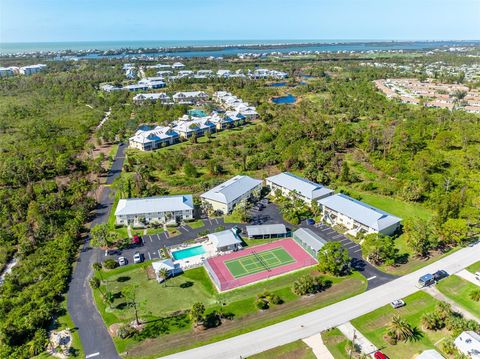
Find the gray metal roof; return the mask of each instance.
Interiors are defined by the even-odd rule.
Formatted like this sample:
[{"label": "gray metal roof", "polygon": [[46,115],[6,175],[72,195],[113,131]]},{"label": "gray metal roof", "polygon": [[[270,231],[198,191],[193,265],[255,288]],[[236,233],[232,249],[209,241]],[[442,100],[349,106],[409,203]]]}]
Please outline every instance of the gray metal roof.
[{"label": "gray metal roof", "polygon": [[193,210],[194,208],[192,195],[188,194],[189,195],[163,196],[142,198],[122,199],[119,200],[115,213],[116,216],[121,215],[134,215],[152,213],[174,211]]},{"label": "gray metal roof", "polygon": [[294,232],[293,235],[298,238],[304,243],[310,247],[317,252],[328,242],[312,231],[311,229],[307,228],[300,228]]},{"label": "gray metal roof", "polygon": [[262,181],[260,180],[254,179],[248,176],[238,175],[221,184],[202,194],[201,197],[206,199],[210,199],[218,202],[227,204],[232,202],[236,199],[247,193],[252,190],[257,186],[261,185]]},{"label": "gray metal roof", "polygon": [[241,244],[242,240],[230,229],[229,229],[227,230],[226,230],[210,234],[208,234],[208,237],[217,248],[220,248],[236,244]]},{"label": "gray metal roof", "polygon": [[444,359],[444,357],[437,351],[433,349],[429,349],[431,350],[426,350],[416,357],[416,359]]},{"label": "gray metal roof", "polygon": [[337,194],[321,199],[317,202],[321,205],[339,213],[343,214],[352,219],[377,231],[381,231],[401,221],[401,219],[386,212],[352,198],[344,194]]},{"label": "gray metal roof", "polygon": [[334,191],[322,185],[297,176],[288,172],[284,172],[270,177],[269,176],[266,180],[271,182],[290,191],[294,190],[307,199],[311,200],[329,195],[333,193]]},{"label": "gray metal roof", "polygon": [[286,234],[287,230],[284,224],[268,224],[264,225],[260,225],[246,226],[246,230],[249,238],[250,237],[264,235],[273,235]]}]

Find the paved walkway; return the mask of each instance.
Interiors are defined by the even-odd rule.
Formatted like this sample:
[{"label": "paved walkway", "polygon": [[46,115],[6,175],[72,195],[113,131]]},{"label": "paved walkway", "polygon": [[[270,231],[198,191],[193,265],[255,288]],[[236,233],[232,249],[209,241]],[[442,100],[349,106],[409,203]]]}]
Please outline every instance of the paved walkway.
[{"label": "paved walkway", "polygon": [[312,336],[304,339],[303,338],[303,342],[311,348],[316,358],[321,359],[334,359],[333,355],[330,352],[323,342],[321,335],[322,334],[316,334]]},{"label": "paved walkway", "polygon": [[475,275],[469,271],[465,269],[457,273],[456,274],[456,275],[478,286],[480,286],[480,281],[476,279]]},{"label": "paved walkway", "polygon": [[450,304],[453,310],[460,313],[467,319],[475,320],[476,321],[480,323],[480,319],[462,307],[439,291],[435,286],[430,286],[432,287],[425,288],[424,291],[428,293],[436,299]]},{"label": "paved walkway", "polygon": [[311,336],[330,328],[338,326],[360,316],[386,305],[396,299],[405,297],[414,293],[419,290],[416,286],[419,277],[428,273],[433,273],[441,269],[453,274],[478,261],[480,254],[480,243],[471,247],[462,249],[431,264],[421,269],[353,297],[312,312],[257,330],[218,342],[175,354],[165,357],[171,359],[224,359],[246,357],[301,339]]},{"label": "paved walkway", "polygon": [[349,340],[354,341],[354,343],[360,347],[361,352],[367,355],[371,355],[378,350],[374,344],[372,343],[360,332],[349,322],[339,325],[338,328]]}]

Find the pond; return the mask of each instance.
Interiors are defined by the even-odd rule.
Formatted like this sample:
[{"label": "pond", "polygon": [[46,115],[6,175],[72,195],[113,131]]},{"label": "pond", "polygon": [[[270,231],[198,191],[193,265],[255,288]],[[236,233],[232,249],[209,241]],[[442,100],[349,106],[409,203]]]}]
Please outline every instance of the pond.
[{"label": "pond", "polygon": [[287,86],[287,82],[278,82],[276,83],[272,83],[268,86],[273,87],[282,87]]},{"label": "pond", "polygon": [[275,97],[272,98],[272,102],[276,104],[291,104],[296,102],[296,97],[290,94],[289,94],[285,96]]}]

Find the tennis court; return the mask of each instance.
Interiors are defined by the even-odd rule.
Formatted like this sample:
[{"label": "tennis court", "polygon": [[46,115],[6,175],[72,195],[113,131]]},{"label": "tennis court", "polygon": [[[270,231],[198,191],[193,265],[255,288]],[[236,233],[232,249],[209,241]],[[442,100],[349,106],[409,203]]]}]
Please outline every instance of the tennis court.
[{"label": "tennis court", "polygon": [[234,278],[240,278],[252,274],[267,270],[268,271],[279,266],[289,264],[295,261],[283,248],[277,248],[260,252],[252,251],[252,253],[246,256],[224,262]]},{"label": "tennis court", "polygon": [[287,238],[269,243],[257,246],[248,247],[242,250],[214,257],[208,258],[204,263],[205,268],[209,274],[213,282],[219,291],[229,290],[259,281],[267,279],[316,264],[316,260],[291,238]]}]

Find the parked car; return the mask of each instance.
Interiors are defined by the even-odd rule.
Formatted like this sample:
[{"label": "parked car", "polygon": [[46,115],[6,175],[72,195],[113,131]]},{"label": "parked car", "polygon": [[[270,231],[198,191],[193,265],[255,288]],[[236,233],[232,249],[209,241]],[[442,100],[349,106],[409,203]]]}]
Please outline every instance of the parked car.
[{"label": "parked car", "polygon": [[118,262],[119,266],[123,266],[127,264],[128,264],[128,260],[124,257],[123,256],[118,258]]},{"label": "parked car", "polygon": [[143,245],[143,242],[141,237],[137,235],[134,235],[132,239],[132,244],[139,246]]},{"label": "parked car", "polygon": [[448,277],[449,275],[446,271],[442,270],[436,271],[433,275],[434,280],[437,282],[442,279]]},{"label": "parked car", "polygon": [[395,309],[405,306],[405,302],[403,300],[399,299],[397,300],[395,300],[391,302],[391,306]]},{"label": "parked car", "polygon": [[107,250],[106,251],[106,255],[120,255],[121,253],[121,251],[117,249],[109,249]]},{"label": "parked car", "polygon": [[378,351],[374,353],[374,358],[377,359],[389,359],[388,356],[387,356],[383,353],[380,351]]},{"label": "parked car", "polygon": [[309,225],[313,225],[315,224],[315,220],[311,218],[310,218],[306,220],[306,224]]},{"label": "parked car", "polygon": [[431,285],[435,284],[435,280],[432,274],[427,274],[420,277],[418,282],[417,287],[421,288],[430,286]]},{"label": "parked car", "polygon": [[134,263],[142,263],[144,260],[143,254],[138,252],[135,252],[134,256],[133,257]]}]

